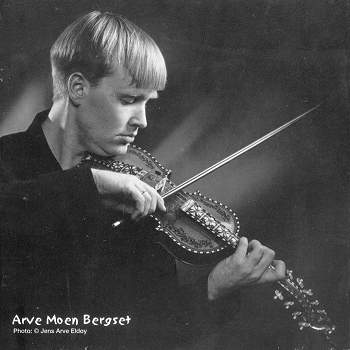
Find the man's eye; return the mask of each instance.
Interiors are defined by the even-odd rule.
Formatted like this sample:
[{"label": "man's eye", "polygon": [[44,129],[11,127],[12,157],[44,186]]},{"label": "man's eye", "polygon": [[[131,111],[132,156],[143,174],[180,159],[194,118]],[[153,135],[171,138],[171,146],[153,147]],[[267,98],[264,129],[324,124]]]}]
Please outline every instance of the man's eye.
[{"label": "man's eye", "polygon": [[122,105],[123,104],[125,104],[126,105],[135,103],[136,99],[136,97],[129,96],[131,97],[125,97],[121,98]]}]

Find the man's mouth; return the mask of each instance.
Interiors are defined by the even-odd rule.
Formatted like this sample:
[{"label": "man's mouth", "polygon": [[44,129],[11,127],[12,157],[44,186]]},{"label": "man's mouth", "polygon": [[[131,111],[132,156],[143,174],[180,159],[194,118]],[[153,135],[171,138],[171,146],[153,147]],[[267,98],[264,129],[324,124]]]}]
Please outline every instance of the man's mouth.
[{"label": "man's mouth", "polygon": [[130,143],[134,142],[135,138],[136,135],[132,134],[133,135],[119,135],[119,137],[120,137],[124,140],[125,140],[126,143]]}]

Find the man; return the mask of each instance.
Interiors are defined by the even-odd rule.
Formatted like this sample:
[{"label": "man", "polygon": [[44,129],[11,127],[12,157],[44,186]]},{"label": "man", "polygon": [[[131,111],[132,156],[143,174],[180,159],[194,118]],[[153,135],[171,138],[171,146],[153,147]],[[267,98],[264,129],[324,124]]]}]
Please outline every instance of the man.
[{"label": "man", "polygon": [[[53,104],[50,110],[38,114],[27,132],[6,136],[1,139],[2,195],[8,201],[2,207],[3,259],[14,263],[17,276],[11,279],[11,267],[5,267],[4,296],[15,285],[15,297],[6,296],[10,299],[7,317],[17,313],[27,316],[38,314],[80,315],[94,313],[98,316],[131,316],[132,321],[125,327],[96,326],[85,338],[57,338],[58,342],[93,344],[101,343],[103,347],[138,349],[171,347],[178,334],[194,333],[193,301],[202,306],[203,310],[220,309],[220,300],[227,300],[238,288],[252,284],[276,281],[285,277],[285,266],[282,261],[274,260],[274,252],[255,240],[248,242],[245,237],[241,238],[235,253],[217,264],[195,287],[179,288],[176,281],[174,260],[148,238],[152,226],[137,223],[156,210],[166,210],[163,200],[156,190],[134,176],[105,170],[76,167],[87,152],[106,157],[124,155],[139,131],[147,126],[145,108],[148,101],[157,97],[157,91],[165,89],[166,69],[163,57],[158,47],[146,33],[121,16],[95,11],[80,18],[66,28],[51,48],[51,58],[53,85]],[[111,227],[111,212],[118,217],[127,216],[135,223],[117,232]],[[36,346],[44,346],[45,338],[28,335],[23,341]],[[267,268],[271,263],[276,269]]]}]

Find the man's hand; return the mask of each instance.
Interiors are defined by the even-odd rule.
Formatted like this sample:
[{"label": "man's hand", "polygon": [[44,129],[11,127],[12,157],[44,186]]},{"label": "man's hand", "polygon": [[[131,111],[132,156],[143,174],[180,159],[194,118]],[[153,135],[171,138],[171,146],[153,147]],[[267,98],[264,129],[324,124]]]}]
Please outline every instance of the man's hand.
[{"label": "man's hand", "polygon": [[[254,284],[276,281],[285,278],[286,269],[284,261],[278,260],[274,260],[275,252],[254,239],[249,244],[247,238],[242,237],[234,254],[219,262],[210,273],[208,279],[208,296],[209,300],[214,300],[229,293],[237,288]],[[268,268],[270,264],[275,268],[273,269]]]},{"label": "man's hand", "polygon": [[107,170],[91,169],[96,186],[99,193],[105,206],[120,213],[129,214],[132,220],[136,220],[153,213],[158,209],[166,211],[162,197],[158,194],[156,190],[144,182],[140,180],[136,176],[118,173]]}]

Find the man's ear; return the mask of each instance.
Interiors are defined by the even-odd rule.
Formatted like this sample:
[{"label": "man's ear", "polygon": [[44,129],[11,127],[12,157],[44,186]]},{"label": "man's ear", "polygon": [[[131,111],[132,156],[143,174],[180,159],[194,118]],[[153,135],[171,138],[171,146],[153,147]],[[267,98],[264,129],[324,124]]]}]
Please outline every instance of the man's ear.
[{"label": "man's ear", "polygon": [[79,72],[75,72],[70,75],[67,82],[67,86],[69,98],[72,103],[76,106],[80,105],[82,101],[88,93],[90,88],[90,84],[88,80],[85,78],[83,74]]}]

